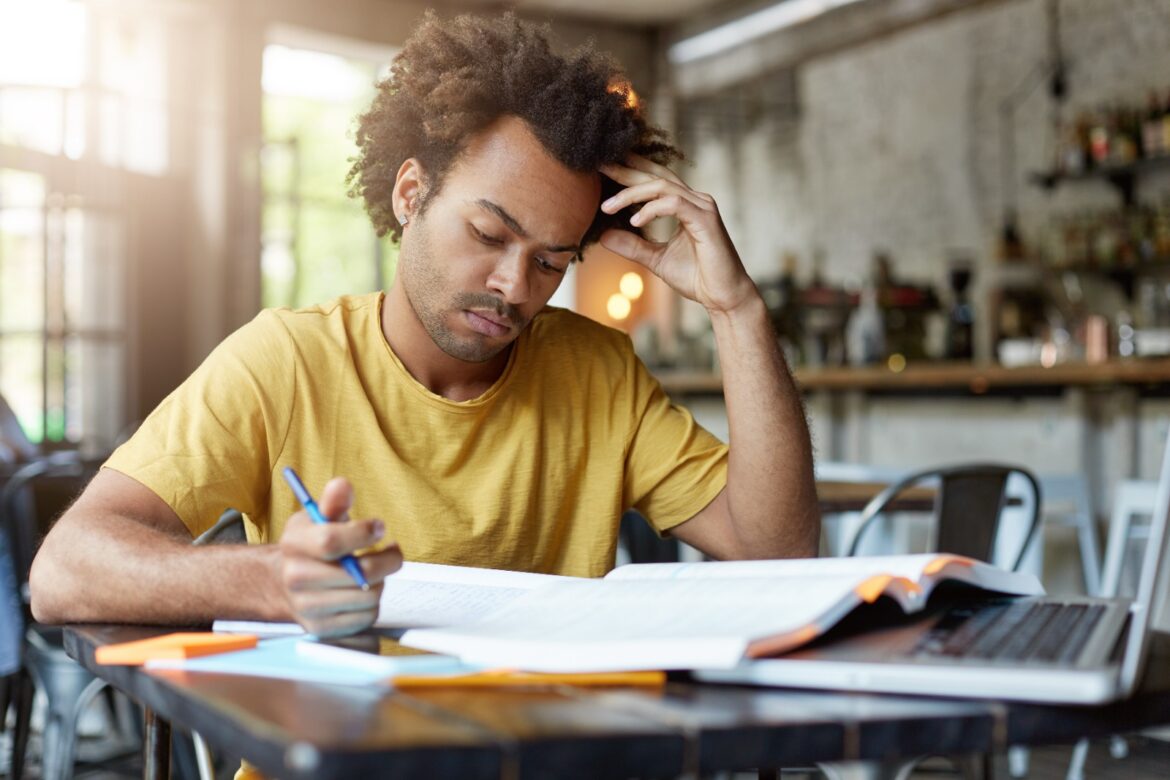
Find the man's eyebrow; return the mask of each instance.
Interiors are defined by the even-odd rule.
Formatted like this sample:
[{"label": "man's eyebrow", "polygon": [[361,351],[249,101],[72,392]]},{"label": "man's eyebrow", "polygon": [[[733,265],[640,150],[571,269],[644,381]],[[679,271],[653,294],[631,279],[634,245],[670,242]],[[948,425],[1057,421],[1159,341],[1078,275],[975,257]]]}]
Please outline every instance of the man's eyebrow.
[{"label": "man's eyebrow", "polygon": [[[478,207],[495,215],[513,232],[523,238],[529,238],[527,231],[501,206],[489,200],[481,198],[474,202]],[[577,244],[569,245],[546,246],[546,250],[554,253],[567,252],[580,253],[581,247]]]}]

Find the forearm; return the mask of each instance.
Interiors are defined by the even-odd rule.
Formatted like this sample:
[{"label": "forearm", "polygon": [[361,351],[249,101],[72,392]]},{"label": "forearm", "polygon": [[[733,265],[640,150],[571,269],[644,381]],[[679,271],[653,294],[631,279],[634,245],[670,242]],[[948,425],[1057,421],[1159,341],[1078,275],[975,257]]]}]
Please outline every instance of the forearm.
[{"label": "forearm", "polygon": [[286,599],[279,588],[278,551],[275,546],[230,545],[193,547],[188,536],[184,538],[116,514],[97,512],[71,514],[77,507],[60,520],[38,553],[29,579],[34,616],[41,622],[110,622],[156,624],[202,624],[220,618],[291,620]]},{"label": "forearm", "polygon": [[721,364],[730,435],[729,473],[726,494],[728,509],[741,557],[805,557],[817,554],[820,520],[814,480],[811,443],[801,399],[776,340],[763,301],[757,294],[732,312],[712,311],[711,316]]}]

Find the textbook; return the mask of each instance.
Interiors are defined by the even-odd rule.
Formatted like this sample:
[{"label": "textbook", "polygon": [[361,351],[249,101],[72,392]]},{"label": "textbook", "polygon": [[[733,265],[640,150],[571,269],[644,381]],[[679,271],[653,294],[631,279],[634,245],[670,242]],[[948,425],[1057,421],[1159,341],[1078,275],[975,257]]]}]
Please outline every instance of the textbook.
[{"label": "textbook", "polygon": [[[860,606],[888,597],[908,614],[923,609],[931,593],[944,582],[1010,595],[1042,595],[1044,590],[1034,575],[1007,571],[958,555],[925,554],[896,556],[625,565],[601,579],[561,578],[534,586],[470,622],[407,630],[399,640],[406,646],[455,656],[468,663],[535,672],[594,672],[657,669],[731,668],[743,659],[777,655],[810,642]],[[378,623],[390,618],[382,613]]]},{"label": "textbook", "polygon": [[[777,655],[813,640],[861,605],[888,597],[908,613],[923,609],[931,592],[943,581],[1011,595],[1040,595],[1044,590],[1034,575],[1009,572],[971,559],[950,555],[921,555],[624,565],[600,579],[593,579],[409,562],[385,580],[376,627],[408,629],[399,640],[406,646],[456,656],[469,664],[537,672],[589,672],[661,669],[730,668],[744,658]],[[264,624],[216,621],[216,631],[243,630],[265,635]],[[279,632],[297,631],[294,624],[269,624]]]}]

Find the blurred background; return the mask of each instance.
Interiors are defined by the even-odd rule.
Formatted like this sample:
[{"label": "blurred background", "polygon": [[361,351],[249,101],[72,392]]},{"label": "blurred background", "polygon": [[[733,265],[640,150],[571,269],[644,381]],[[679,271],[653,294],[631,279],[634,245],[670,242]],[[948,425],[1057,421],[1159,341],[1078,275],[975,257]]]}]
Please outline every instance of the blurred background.
[{"label": "blurred background", "polygon": [[[1098,518],[1108,512],[1115,483],[1156,474],[1170,403],[1170,0],[653,0],[648,2],[525,0],[506,6],[533,20],[550,22],[564,47],[592,38],[623,62],[640,110],[673,133],[688,155],[679,172],[696,188],[713,194],[748,269],[765,295],[778,335],[804,389],[819,459],[906,469],[958,459],[1012,459],[1040,472],[1075,474],[1087,483]],[[297,306],[390,286],[397,247],[375,237],[359,203],[345,194],[354,120],[423,11],[499,13],[501,3],[430,4],[382,0],[0,0],[0,392],[34,446],[104,452],[117,443],[228,334],[266,306]],[[637,267],[596,247],[568,276],[553,302],[625,330],[671,394],[719,436],[728,435],[718,363],[708,318]]]},{"label": "blurred background", "polygon": [[[622,61],[640,109],[672,133],[689,155],[678,170],[694,188],[713,194],[747,268],[761,288],[782,345],[805,394],[821,475],[886,481],[911,469],[971,460],[1011,461],[1037,472],[1045,488],[1045,581],[1059,589],[1101,592],[1103,528],[1129,483],[1157,475],[1170,407],[1170,0],[626,0],[423,3],[396,0],[0,0],[0,462],[66,449],[99,455],[114,446],[228,334],[267,306],[299,306],[391,285],[397,247],[375,236],[359,203],[345,195],[354,124],[405,38],[428,7],[441,13],[518,11],[525,18],[550,22],[564,47],[592,38]],[[643,270],[596,247],[567,277],[553,302],[625,331],[672,396],[719,436],[729,434],[710,322],[700,307],[681,300]]]},{"label": "blurred background", "polygon": [[[833,458],[902,463],[936,458],[931,418],[977,454],[985,429],[969,442],[949,427],[955,417],[1004,419],[1029,456],[1043,459],[1046,439],[1061,440],[1050,454],[1102,482],[1154,469],[1163,426],[1143,440],[1138,423],[1165,411],[1144,392],[1170,376],[1157,358],[1170,351],[1170,1],[1157,0],[793,0],[734,3],[688,0],[646,2],[531,0],[514,4],[523,16],[550,22],[565,46],[591,37],[623,61],[642,110],[673,133],[690,155],[680,171],[695,188],[713,193],[750,272],[764,291],[785,349],[805,384],[820,452]],[[108,449],[190,372],[218,341],[265,306],[300,305],[390,285],[396,247],[374,237],[360,206],[345,193],[354,119],[426,5],[394,0],[337,0],[326,5],[295,0],[0,0],[0,390],[31,440]],[[627,331],[670,390],[724,435],[717,361],[707,318],[636,268],[598,249],[569,275],[555,302]],[[1073,367],[1095,365],[1094,383],[1120,383],[1134,432],[1123,462],[1088,463],[1084,439],[1116,436],[1070,374],[921,374],[941,366]],[[1115,378],[1117,361],[1146,357],[1144,383]],[[915,389],[964,403],[914,403],[907,420],[902,395]],[[441,12],[501,10],[497,3],[431,4]],[[996,396],[1006,386],[1007,406],[967,403],[972,395]],[[896,444],[895,428],[931,445]]]}]

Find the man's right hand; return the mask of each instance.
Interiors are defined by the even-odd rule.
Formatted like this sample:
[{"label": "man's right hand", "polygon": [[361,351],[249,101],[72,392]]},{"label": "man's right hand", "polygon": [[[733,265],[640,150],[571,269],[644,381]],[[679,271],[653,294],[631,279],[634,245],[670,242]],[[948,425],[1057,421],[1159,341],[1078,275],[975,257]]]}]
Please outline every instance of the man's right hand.
[{"label": "man's right hand", "polygon": [[335,478],[327,484],[318,501],[319,510],[332,522],[326,525],[314,524],[306,512],[298,512],[289,519],[279,543],[281,583],[292,615],[308,631],[319,636],[336,636],[354,633],[370,627],[376,620],[384,578],[400,568],[403,559],[398,544],[392,544],[379,551],[360,556],[358,560],[371,588],[364,592],[337,561],[340,557],[378,544],[386,532],[381,520],[371,519],[349,522],[348,512],[353,502],[353,488],[345,478]]}]

